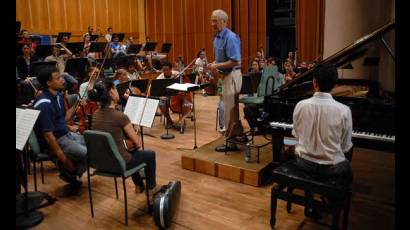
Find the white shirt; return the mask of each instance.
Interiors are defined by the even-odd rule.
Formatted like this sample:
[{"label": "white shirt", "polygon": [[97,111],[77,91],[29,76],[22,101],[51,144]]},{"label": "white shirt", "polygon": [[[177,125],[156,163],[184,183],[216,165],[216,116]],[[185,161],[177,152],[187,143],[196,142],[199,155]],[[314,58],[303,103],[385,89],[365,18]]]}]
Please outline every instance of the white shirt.
[{"label": "white shirt", "polygon": [[106,33],[105,38],[107,42],[111,42],[112,36],[111,34],[107,34]]},{"label": "white shirt", "polygon": [[79,93],[80,97],[83,97],[85,93],[85,97],[88,98],[88,92],[86,92],[89,82],[87,80],[86,82],[82,83],[79,88]]},{"label": "white shirt", "polygon": [[[168,79],[174,79],[176,76],[177,75],[180,73],[177,71],[172,70],[172,73],[171,78]],[[156,79],[166,79],[164,76],[164,75],[163,71]]]},{"label": "white shirt", "polygon": [[133,73],[131,73],[127,71],[127,75],[130,80],[136,80],[141,79],[141,78],[137,71]]},{"label": "white shirt", "polygon": [[345,160],[344,153],[348,151],[353,145],[351,141],[352,131],[352,115],[349,107],[334,100],[330,93],[316,92],[313,97],[300,101],[295,107],[293,115],[293,129],[292,133],[298,140],[295,150],[295,154],[302,158],[319,164],[328,165],[334,165]]}]

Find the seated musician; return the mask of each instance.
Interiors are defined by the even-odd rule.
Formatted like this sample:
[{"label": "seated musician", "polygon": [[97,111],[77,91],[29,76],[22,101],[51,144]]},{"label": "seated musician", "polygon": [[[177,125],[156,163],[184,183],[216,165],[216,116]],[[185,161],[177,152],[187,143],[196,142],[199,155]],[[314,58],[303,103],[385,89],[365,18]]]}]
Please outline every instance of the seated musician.
[{"label": "seated musician", "polygon": [[[189,114],[192,111],[193,105],[192,101],[188,99],[185,94],[181,92],[176,96],[172,96],[171,99],[167,97],[161,97],[159,105],[161,111],[165,116],[167,120],[167,126],[176,128],[174,129],[179,129],[180,133],[184,133],[184,120]],[[176,77],[179,72],[172,70],[172,64],[167,61],[163,61],[162,68],[163,72],[156,79],[172,79]],[[178,105],[172,110],[175,112],[182,113],[177,123],[178,125],[174,124],[170,115],[168,107],[172,106],[173,102]]]},{"label": "seated musician", "polygon": [[32,63],[38,61],[38,59],[31,51],[29,46],[27,45],[23,45],[22,50],[22,56],[17,57],[16,61],[17,69],[18,74],[19,78],[24,79],[30,76],[30,71]]},{"label": "seated musician", "polygon": [[16,43],[24,44],[26,45],[30,48],[30,52],[33,54],[35,53],[37,45],[37,43],[33,41],[29,34],[28,30],[24,29],[20,32],[21,39]]},{"label": "seated musician", "polygon": [[113,36],[112,41],[110,44],[110,48],[112,56],[112,58],[119,58],[120,56],[124,56],[126,55],[124,47],[120,44],[119,40],[119,36],[118,35],[114,35],[116,36]]},{"label": "seated musician", "polygon": [[135,63],[131,61],[127,62],[126,65],[127,75],[130,80],[137,80],[141,79],[141,77],[138,72],[135,65],[137,63]]},{"label": "seated musician", "polygon": [[294,79],[296,75],[296,74],[293,69],[294,69],[293,64],[291,62],[287,61],[284,65],[286,73],[285,74],[285,82],[288,82]]},{"label": "seated musician", "polygon": [[[301,101],[296,105],[293,115],[293,129],[292,133],[298,140],[295,150],[296,159],[295,165],[301,169],[309,173],[319,174],[329,176],[341,176],[350,180],[352,173],[351,164],[345,157],[344,153],[348,152],[353,146],[351,139],[352,135],[352,115],[349,107],[334,100],[330,93],[337,81],[338,77],[336,68],[330,64],[324,64],[314,71],[313,86],[315,92],[313,97]],[[318,215],[317,211],[307,207],[304,214]],[[307,190],[306,196],[312,196]]]},{"label": "seated musician", "polygon": [[[127,169],[132,168],[144,162],[149,166],[145,168],[145,176],[146,174],[149,189],[150,201],[154,202],[153,195],[157,189],[156,184],[156,165],[155,152],[150,150],[141,150],[141,145],[140,138],[137,134],[128,116],[122,112],[115,109],[117,104],[119,101],[119,96],[115,86],[111,80],[107,79],[104,81],[100,82],[95,85],[94,89],[89,91],[90,99],[98,102],[99,106],[99,110],[97,110],[93,117],[92,129],[108,132],[113,136],[119,151],[126,163]],[[135,185],[135,191],[139,193],[144,191],[144,186],[141,178],[139,172],[135,172],[132,176],[132,179]],[[135,146],[133,150],[128,150],[124,143],[124,136],[128,137]]]},{"label": "seated musician", "polygon": [[[69,58],[73,55],[72,54],[66,47],[58,46],[60,45],[54,45],[52,55],[46,57],[45,60],[47,62],[55,61],[57,64],[57,68],[59,69],[60,75],[64,78],[65,82],[65,87],[66,89],[71,91],[74,87],[78,85],[78,81],[71,75],[66,72],[64,72],[65,68],[65,64],[68,58]],[[61,48],[59,47],[62,47],[66,52],[66,54],[61,54]]]},{"label": "seated musician", "polygon": [[[206,69],[206,67],[208,63],[206,56],[206,53],[204,49],[203,49],[198,53],[197,58],[195,61],[195,64],[193,68],[195,72],[197,75],[195,82],[195,84],[201,84],[208,83],[209,81],[209,77],[208,72]],[[205,89],[202,89],[202,92],[203,96],[207,96]]]},{"label": "seated musician", "polygon": [[69,183],[75,188],[81,187],[81,182],[77,180],[76,176],[80,176],[86,171],[86,158],[87,150],[83,136],[79,135],[75,126],[68,126],[66,121],[70,120],[74,112],[74,106],[65,112],[63,96],[59,91],[64,90],[64,80],[56,67],[44,67],[39,73],[37,77],[38,81],[42,87],[42,94],[35,100],[34,107],[40,110],[39,116],[35,126],[35,130],[41,147],[48,147],[50,152],[57,160],[56,164],[59,168],[60,172],[60,178]]}]

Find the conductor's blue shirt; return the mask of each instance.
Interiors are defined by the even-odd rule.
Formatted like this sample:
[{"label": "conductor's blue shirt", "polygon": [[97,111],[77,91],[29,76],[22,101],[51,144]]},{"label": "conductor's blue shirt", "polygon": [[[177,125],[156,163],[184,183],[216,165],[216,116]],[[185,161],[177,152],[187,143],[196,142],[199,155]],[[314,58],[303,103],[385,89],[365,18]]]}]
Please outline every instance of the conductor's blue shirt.
[{"label": "conductor's blue shirt", "polygon": [[[223,30],[215,34],[214,40],[213,43],[214,48],[214,52],[216,63],[219,63],[224,62],[230,60],[237,61],[241,62],[241,55],[240,38],[233,32],[229,29],[225,27]],[[224,72],[228,72],[232,71],[232,69],[219,69]],[[234,69],[240,68],[240,64],[236,66],[235,65]]]}]

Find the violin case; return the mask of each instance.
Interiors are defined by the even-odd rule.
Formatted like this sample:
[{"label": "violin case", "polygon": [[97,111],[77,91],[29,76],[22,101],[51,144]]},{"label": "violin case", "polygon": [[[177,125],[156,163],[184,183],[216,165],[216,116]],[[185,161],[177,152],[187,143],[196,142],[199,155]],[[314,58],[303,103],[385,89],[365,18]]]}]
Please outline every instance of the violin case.
[{"label": "violin case", "polygon": [[172,223],[172,220],[175,214],[177,206],[179,202],[181,191],[181,181],[171,181],[166,185],[162,186],[160,190],[156,196],[153,207],[153,218],[156,225],[159,229],[166,229],[170,227]]}]

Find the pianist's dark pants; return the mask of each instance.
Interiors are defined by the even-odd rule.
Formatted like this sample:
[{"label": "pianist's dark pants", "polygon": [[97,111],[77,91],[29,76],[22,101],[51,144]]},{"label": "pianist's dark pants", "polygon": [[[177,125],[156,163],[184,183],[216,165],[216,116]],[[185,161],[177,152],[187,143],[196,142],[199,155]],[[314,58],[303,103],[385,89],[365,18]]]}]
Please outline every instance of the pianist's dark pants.
[{"label": "pianist's dark pants", "polygon": [[[352,172],[351,163],[347,160],[341,162],[335,165],[321,165],[311,161],[304,159],[300,157],[296,157],[294,164],[300,169],[309,173],[332,177],[343,177],[344,183],[349,184],[352,180]],[[309,191],[305,190],[305,197],[313,200],[313,194]],[[312,211],[312,209],[308,204],[305,209]]]},{"label": "pianist's dark pants", "polygon": [[352,177],[352,172],[351,163],[347,160],[341,162],[335,165],[322,165],[305,159],[297,156],[294,164],[299,168],[304,171],[315,174],[332,177],[343,177],[347,179],[345,180],[351,181]]}]

